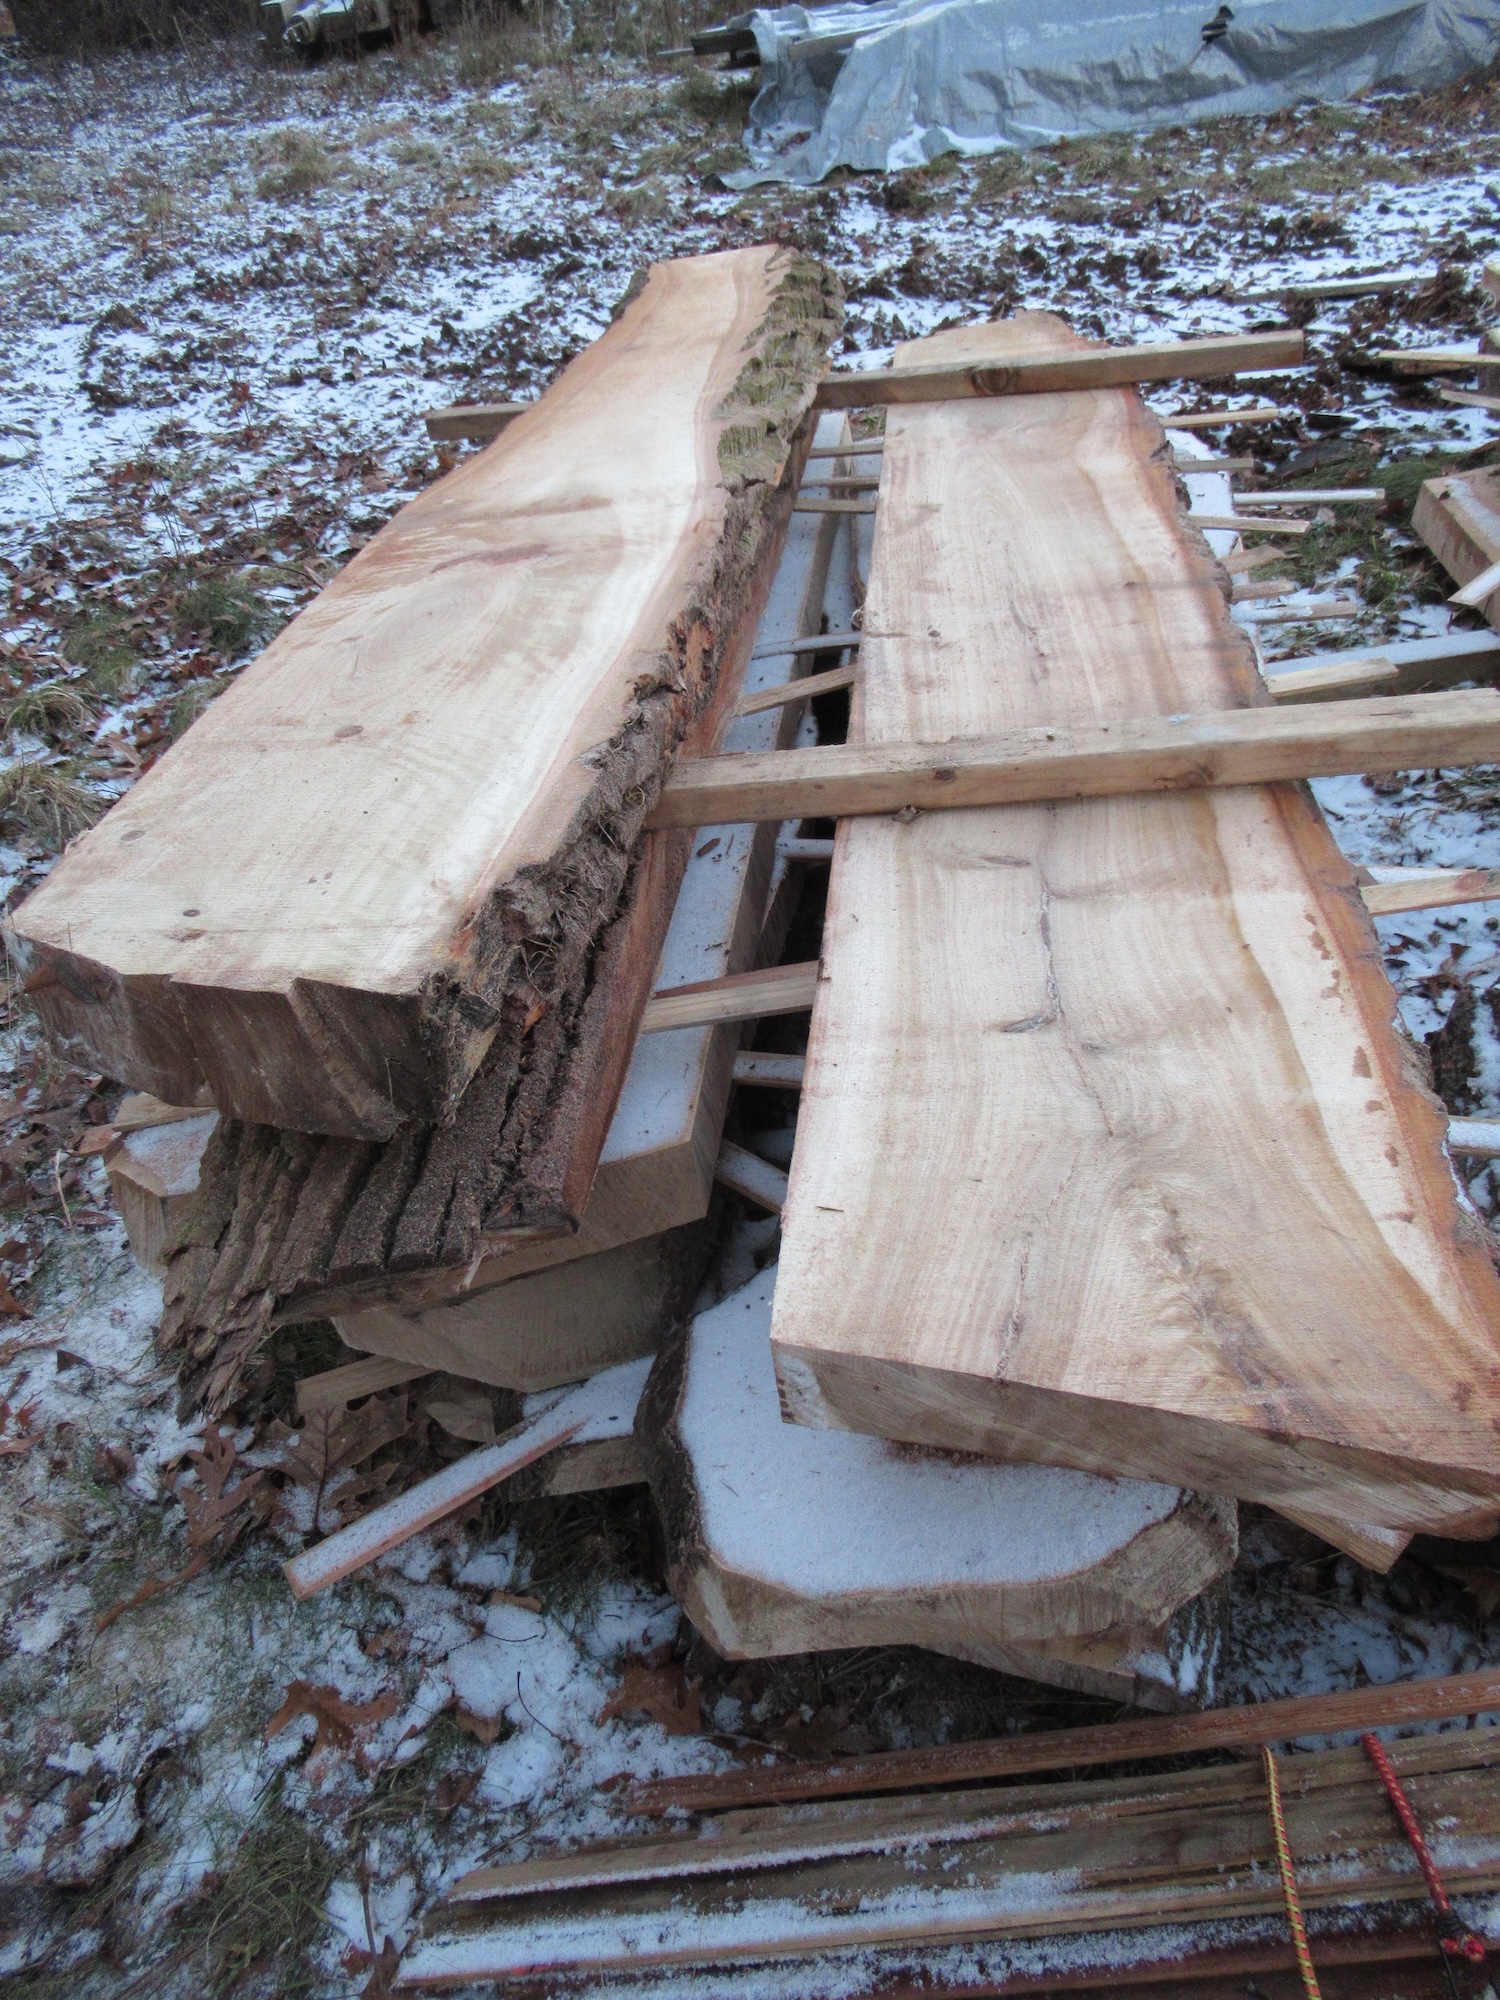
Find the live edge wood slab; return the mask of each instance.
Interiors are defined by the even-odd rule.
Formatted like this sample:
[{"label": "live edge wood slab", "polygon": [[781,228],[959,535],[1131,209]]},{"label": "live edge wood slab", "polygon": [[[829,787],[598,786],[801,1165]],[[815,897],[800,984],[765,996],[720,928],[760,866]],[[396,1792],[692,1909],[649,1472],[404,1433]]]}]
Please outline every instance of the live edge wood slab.
[{"label": "live edge wood slab", "polygon": [[[793,1419],[943,1447],[1170,1482],[1388,1531],[1487,1532],[1500,1508],[1500,1290],[1480,1228],[1458,1211],[1441,1107],[1419,1081],[1356,882],[1305,788],[1284,783],[840,821],[783,1237],[772,1339],[784,1406]],[[1268,704],[1246,640],[1228,617],[1222,573],[1181,513],[1159,426],[1130,389],[893,409],[889,418],[852,732],[865,748],[1047,725],[1075,728]],[[968,336],[955,330],[900,356],[964,362]],[[1057,321],[1029,315],[1010,328],[1017,350],[1059,339]]]},{"label": "live edge wood slab", "polygon": [[[600,1048],[627,1056],[664,923],[650,892],[660,882],[668,915],[680,856],[637,867],[640,827],[666,764],[684,742],[711,750],[726,715],[713,706],[767,571],[789,516],[804,427],[838,317],[834,281],[813,261],[772,245],[653,266],[610,329],[489,447],[402,510],[54,871],[13,920],[14,943],[46,1028],[109,1075],[178,1105],[210,1101],[229,1119],[368,1142],[450,1117],[483,1061],[494,1093],[569,1100],[580,1062],[607,1124],[612,1079]],[[614,998],[579,1036],[603,950],[614,966]],[[569,1168],[591,1174],[587,1130]]]},{"label": "live edge wood slab", "polygon": [[[281,1098],[222,1119],[203,1161],[198,1199],[169,1249],[160,1348],[179,1361],[185,1394],[227,1408],[276,1313],[302,1297],[368,1288],[393,1275],[474,1268],[483,1257],[573,1231],[582,1217],[653,980],[690,845],[684,833],[643,834],[643,824],[674,748],[711,750],[728,727],[789,521],[812,397],[839,311],[834,281],[810,260],[765,247],[656,267],[612,330],[458,479],[489,466],[495,555],[472,551],[447,589],[478,592],[465,675],[442,679],[453,747],[413,759],[410,790],[428,798],[423,847],[401,814],[370,809],[379,830],[340,843],[351,883],[365,881],[360,846],[409,885],[408,917],[422,922],[445,968],[344,1045],[366,1063],[390,1053],[393,1019],[426,1064],[406,1101],[365,1068],[358,1102],[379,1086],[373,1133],[334,1135]],[[291,985],[259,1015],[224,988],[226,1030],[211,1088],[233,1101],[237,1077],[265,1077],[311,1017]],[[512,762],[525,767],[537,798],[509,831],[491,815],[487,866],[470,818],[518,791],[503,779]],[[484,895],[447,895],[458,876],[431,863],[432,845],[470,843]],[[52,987],[52,1026],[76,1030],[93,1016]],[[633,593],[615,575],[619,564],[650,578]],[[401,700],[426,715],[404,664]],[[288,892],[310,924],[306,883]],[[320,1071],[335,1098],[348,1071]],[[433,910],[468,927],[442,934]],[[653,495],[676,494],[669,520]]]}]

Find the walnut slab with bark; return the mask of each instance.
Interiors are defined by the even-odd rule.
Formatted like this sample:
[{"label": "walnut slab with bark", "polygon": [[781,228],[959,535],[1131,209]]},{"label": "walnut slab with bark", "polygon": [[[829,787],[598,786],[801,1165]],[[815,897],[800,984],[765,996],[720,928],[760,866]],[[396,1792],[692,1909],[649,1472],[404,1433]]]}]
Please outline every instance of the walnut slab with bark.
[{"label": "walnut slab with bark", "polygon": [[[108,1074],[175,1103],[211,1102],[229,1119],[358,1141],[385,1142],[404,1126],[448,1119],[487,1056],[514,1090],[530,1068],[538,1023],[576,1008],[589,963],[625,903],[642,819],[670,757],[703,719],[741,628],[769,510],[784,531],[798,470],[795,440],[812,402],[838,307],[821,267],[781,247],[763,246],[653,266],[610,329],[491,445],[402,510],[54,871],[13,920],[13,939],[46,1027]],[[610,1032],[627,1052],[634,1023],[627,1003]]]},{"label": "walnut slab with bark", "polygon": [[[1278,783],[840,822],[787,1204],[773,1334],[784,1407],[795,1421],[1234,1494],[1353,1531],[1485,1533],[1500,1506],[1500,1290],[1480,1225],[1459,1212],[1442,1107],[1420,1081],[1353,872],[1304,786]],[[853,730],[868,745],[1269,704],[1210,553],[1180,513],[1158,423],[1129,388],[893,409],[888,426]],[[1057,321],[1029,315],[1010,324],[1017,348],[1056,341]],[[965,334],[922,342],[921,353],[963,361]]]}]

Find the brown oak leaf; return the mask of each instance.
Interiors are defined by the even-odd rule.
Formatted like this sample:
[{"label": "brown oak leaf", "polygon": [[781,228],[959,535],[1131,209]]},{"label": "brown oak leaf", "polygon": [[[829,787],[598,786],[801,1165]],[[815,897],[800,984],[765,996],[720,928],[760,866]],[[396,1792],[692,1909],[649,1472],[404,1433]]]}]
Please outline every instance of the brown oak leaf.
[{"label": "brown oak leaf", "polygon": [[300,1717],[311,1716],[317,1724],[313,1750],[329,1748],[348,1749],[354,1745],[356,1732],[376,1725],[392,1716],[399,1706],[399,1697],[391,1692],[364,1703],[351,1703],[333,1688],[295,1679],[288,1687],[284,1701],[264,1728],[267,1742]]},{"label": "brown oak leaf", "polygon": [[671,1734],[698,1734],[702,1731],[699,1689],[688,1681],[681,1667],[674,1663],[656,1664],[638,1659],[626,1663],[619,1686],[601,1708],[599,1720],[647,1718]]}]

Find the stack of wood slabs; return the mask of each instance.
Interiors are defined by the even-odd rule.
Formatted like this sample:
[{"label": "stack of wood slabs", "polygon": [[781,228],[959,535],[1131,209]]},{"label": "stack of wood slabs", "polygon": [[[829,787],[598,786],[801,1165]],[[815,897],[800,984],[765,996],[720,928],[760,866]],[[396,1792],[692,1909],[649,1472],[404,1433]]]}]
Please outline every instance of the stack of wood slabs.
[{"label": "stack of wood slabs", "polygon": [[[396,1989],[438,1989],[472,1980],[548,1980],[548,1992],[568,1990],[563,1979],[661,1969],[765,1963],[816,1954],[830,1992],[915,1991],[915,1986],[864,1980],[871,1948],[1052,1937],[1282,1912],[1282,1894],[1260,1760],[1170,1774],[749,1810],[723,1814],[696,1828],[478,1870],[459,1881],[403,1959]],[[1284,1758],[1281,1777],[1288,1842],[1307,1907],[1421,1900],[1426,1890],[1388,1796],[1360,1747]],[[1499,1731],[1482,1727],[1387,1745],[1389,1757],[1422,1826],[1441,1833],[1441,1867],[1453,1893],[1500,1887],[1500,1791],[1492,1779]],[[1128,1964],[1128,1948],[1114,1940],[1113,1963]],[[972,1991],[1011,1990],[985,1981]]]},{"label": "stack of wood slabs", "polygon": [[584,1211],[690,846],[686,837],[640,836],[663,772],[679,745],[708,750],[722,738],[789,517],[810,407],[838,312],[835,281],[810,259],[762,247],[655,267],[612,327],[491,447],[400,514],[30,898],[14,928],[47,1024],[113,1074],[181,1104],[208,1097],[224,1115],[205,1156],[194,1212],[168,1260],[162,1346],[183,1356],[186,1383],[220,1409],[277,1309],[315,1293],[412,1271],[469,1269],[490,1250],[572,1230]]},{"label": "stack of wood slabs", "polygon": [[[1466,585],[1500,561],[1500,473],[1490,467],[1468,473],[1447,475],[1423,482],[1413,514],[1413,529],[1460,586]],[[1490,624],[1500,630],[1500,591],[1496,591],[1480,608]]]},{"label": "stack of wood slabs", "polygon": [[1238,1551],[1235,1505],[1164,1485],[914,1450],[867,1437],[816,1431],[782,1422],[768,1341],[775,1266],[678,1331],[656,1359],[636,1422],[636,1440],[662,1523],[668,1581],[697,1629],[724,1658],[756,1658],[863,1646],[915,1645],[1081,1692],[1157,1708],[1200,1703],[1211,1695],[1219,1637],[1217,1600],[1200,1598],[1225,1576]]},{"label": "stack of wood slabs", "polygon": [[[842,822],[787,1206],[773,1336],[784,1407],[799,1421],[1190,1486],[1266,1502],[1357,1548],[1367,1523],[1388,1543],[1418,1528],[1484,1534],[1500,1508],[1500,1291],[1478,1226],[1459,1215],[1440,1106],[1418,1080],[1353,876],[1304,787],[1284,784]],[[1228,619],[1222,573],[1183,522],[1159,427],[1132,390],[930,405],[890,413],[854,723],[866,740],[906,742],[1250,705],[1265,700],[1245,637]],[[1056,343],[1057,322],[1038,316],[920,344],[933,358]]]}]

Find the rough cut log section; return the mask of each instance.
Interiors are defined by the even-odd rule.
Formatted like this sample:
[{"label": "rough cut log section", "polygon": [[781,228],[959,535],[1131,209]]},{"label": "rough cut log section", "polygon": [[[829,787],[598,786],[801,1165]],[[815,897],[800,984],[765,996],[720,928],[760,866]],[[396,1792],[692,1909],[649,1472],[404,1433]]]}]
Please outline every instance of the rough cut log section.
[{"label": "rough cut log section", "polygon": [[[548,915],[538,901],[508,962],[514,986],[507,1016],[445,1122],[410,1119],[386,1140],[324,1136],[226,1116],[204,1156],[198,1200],[169,1249],[161,1348],[180,1357],[185,1390],[217,1409],[228,1404],[269,1325],[320,1293],[369,1287],[385,1275],[470,1267],[487,1254],[578,1227],[656,970],[689,849],[689,835],[641,832],[673,750],[709,751],[727,726],[787,525],[807,432],[804,422],[839,313],[834,282],[818,265],[776,249],[657,268],[617,332],[659,285],[680,292],[684,270],[712,275],[721,319],[723,387],[699,398],[699,457],[715,470],[688,553],[653,590],[650,647],[640,625],[632,642],[632,721],[596,763],[609,802],[595,798],[593,821],[574,804],[574,846],[588,850],[592,903],[574,894],[583,869],[568,874]],[[692,353],[692,311],[677,341],[675,314],[663,305],[639,336],[654,358],[650,382],[679,370]],[[601,418],[594,444],[601,457],[630,454]],[[591,466],[581,461],[574,473],[586,512]],[[566,590],[569,566],[560,560],[549,587]],[[581,736],[598,742],[601,731],[585,716]],[[532,419],[525,418],[491,450],[498,452]]]},{"label": "rough cut log section", "polygon": [[107,1074],[176,1104],[208,1103],[248,1123],[374,1142],[450,1117],[482,1062],[503,1099],[525,1090],[539,1023],[576,1011],[600,937],[617,915],[643,816],[671,754],[703,721],[789,511],[801,435],[839,318],[835,281],[811,260],[765,245],[652,267],[610,328],[495,443],[400,512],[94,831],[77,843],[14,919],[13,942],[48,1030]]},{"label": "rough cut log section", "polygon": [[[1304,786],[1284,784],[841,822],[788,1197],[773,1336],[784,1402],[795,1419],[957,1449],[1171,1481],[1369,1530],[1486,1533],[1500,1508],[1500,1294],[1483,1227],[1458,1207],[1442,1107],[1418,1078],[1356,881]],[[1182,514],[1158,424],[1131,389],[897,409],[888,423],[854,727],[870,743],[1245,707],[1268,699],[1224,600],[1224,578]],[[1055,339],[1055,320],[1033,317],[922,343],[935,358],[965,359],[965,345]]]},{"label": "rough cut log section", "polygon": [[659,1354],[637,1412],[636,1438],[663,1524],[670,1586],[700,1632],[726,1658],[753,1658],[872,1645],[916,1645],[1089,1694],[1162,1709],[1211,1699],[1220,1620],[1219,1584],[1236,1557],[1235,1503],[1167,1486],[1032,1465],[1000,1464],[786,1424],[781,1418],[768,1340],[774,1267],[684,1327]]}]

